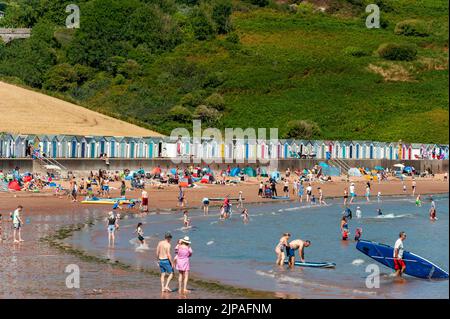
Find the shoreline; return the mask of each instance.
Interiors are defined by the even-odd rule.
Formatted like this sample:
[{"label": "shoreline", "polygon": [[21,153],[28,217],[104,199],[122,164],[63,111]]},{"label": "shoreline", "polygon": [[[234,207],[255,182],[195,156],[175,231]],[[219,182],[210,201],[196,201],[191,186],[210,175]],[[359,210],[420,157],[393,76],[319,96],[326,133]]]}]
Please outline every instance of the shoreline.
[{"label": "shoreline", "polygon": [[[19,250],[9,241],[0,242],[0,256],[4,259],[13,255],[20,261],[25,260],[22,254],[28,252],[33,261],[27,263],[23,271],[30,272],[30,278],[52,276],[49,286],[44,292],[36,287],[35,294],[28,294],[29,287],[12,287],[12,295],[25,298],[55,298],[179,298],[178,293],[173,293],[168,296],[161,295],[158,274],[155,270],[142,271],[133,266],[117,263],[111,263],[101,256],[92,256],[63,242],[67,238],[75,231],[84,229],[85,225],[104,218],[112,205],[85,205],[78,202],[74,203],[65,198],[56,198],[50,190],[39,193],[0,193],[0,212],[4,217],[3,229],[8,228],[7,214],[19,204],[24,206],[23,218],[32,220],[30,225],[24,225],[23,234],[26,241]],[[247,205],[261,205],[296,201],[295,199],[285,200],[262,199],[257,196],[258,182],[243,183],[236,186],[210,185],[187,189],[188,209],[200,209],[202,198],[206,195],[210,197],[221,197],[227,194],[234,196],[239,190],[243,190]],[[231,286],[217,281],[205,279],[195,274],[190,283],[197,288],[188,298],[298,298],[300,297]],[[150,214],[165,212],[173,213],[173,218],[179,218],[180,208],[175,206],[179,187],[173,186],[160,190],[148,185]],[[83,269],[87,269],[91,282],[84,284],[89,287],[84,289],[82,295],[70,292],[60,286],[65,277],[61,263],[70,263],[81,264]],[[398,179],[380,183],[372,182],[372,193],[376,194],[378,190],[382,191],[383,197],[412,196],[409,186],[406,195],[402,189],[402,184]],[[449,194],[449,183],[436,179],[417,179],[417,187],[426,201],[426,194]],[[346,181],[334,181],[328,184],[313,183],[314,192],[320,185],[327,200],[338,200],[344,188],[349,187]],[[53,256],[45,258],[49,264],[43,267],[38,263],[34,265],[32,255]],[[357,192],[361,194],[366,180],[355,181]],[[140,192],[136,190],[127,192],[127,198],[139,197]],[[215,213],[217,205],[210,205],[210,214]],[[3,268],[6,276],[12,275],[5,264]],[[0,298],[11,294],[0,290]],[[121,214],[136,214],[124,209]],[[100,284],[102,293],[92,292],[96,290]],[[119,190],[112,190],[111,197],[117,194]],[[76,229],[63,236],[71,227]],[[52,267],[53,259],[59,260]],[[411,179],[404,182],[410,186]],[[358,196],[357,201],[359,202],[364,197]],[[142,288],[134,288],[143,284]],[[48,241],[51,237],[53,244]],[[51,275],[57,270],[57,274]]]}]

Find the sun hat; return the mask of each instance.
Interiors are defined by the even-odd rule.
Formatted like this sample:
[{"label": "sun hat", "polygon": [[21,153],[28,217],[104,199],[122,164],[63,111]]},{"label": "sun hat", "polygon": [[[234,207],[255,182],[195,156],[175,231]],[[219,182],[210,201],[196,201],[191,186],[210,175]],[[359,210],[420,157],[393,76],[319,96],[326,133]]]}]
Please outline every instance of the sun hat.
[{"label": "sun hat", "polygon": [[181,238],[180,241],[188,244],[192,244],[191,243],[189,236],[185,236],[182,240]]}]

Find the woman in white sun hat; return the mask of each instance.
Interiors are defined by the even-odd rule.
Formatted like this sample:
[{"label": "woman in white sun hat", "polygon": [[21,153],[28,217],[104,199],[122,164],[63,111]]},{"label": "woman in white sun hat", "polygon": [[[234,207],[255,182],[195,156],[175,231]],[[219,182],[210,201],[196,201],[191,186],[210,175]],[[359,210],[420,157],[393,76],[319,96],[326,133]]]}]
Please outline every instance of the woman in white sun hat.
[{"label": "woman in white sun hat", "polygon": [[184,238],[179,240],[179,244],[177,246],[177,259],[176,268],[179,272],[179,293],[188,293],[190,292],[187,288],[188,277],[190,268],[190,258],[193,252],[190,246],[191,242],[189,237],[185,236]]}]

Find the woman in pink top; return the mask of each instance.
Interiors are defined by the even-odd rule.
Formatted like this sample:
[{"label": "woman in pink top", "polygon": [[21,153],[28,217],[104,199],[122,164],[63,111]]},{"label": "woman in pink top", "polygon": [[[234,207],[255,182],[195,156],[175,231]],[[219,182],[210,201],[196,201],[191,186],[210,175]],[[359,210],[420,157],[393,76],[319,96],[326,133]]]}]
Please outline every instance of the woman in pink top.
[{"label": "woman in pink top", "polygon": [[[192,249],[190,246],[191,242],[188,236],[186,236],[180,240],[176,248],[175,249],[177,257],[176,268],[180,272],[179,279],[179,293],[186,293],[191,292],[187,288],[188,276],[190,268],[190,258],[192,255]],[[182,285],[183,287],[185,289],[182,289]]]}]

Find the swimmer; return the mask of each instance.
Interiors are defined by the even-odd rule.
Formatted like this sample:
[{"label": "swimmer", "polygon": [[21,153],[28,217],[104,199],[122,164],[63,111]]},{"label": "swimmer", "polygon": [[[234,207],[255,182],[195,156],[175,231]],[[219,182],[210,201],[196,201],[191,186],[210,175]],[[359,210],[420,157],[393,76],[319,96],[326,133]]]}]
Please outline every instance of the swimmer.
[{"label": "swimmer", "polygon": [[378,207],[377,211],[377,215],[380,216],[383,214],[380,207],[379,209]]},{"label": "swimmer", "polygon": [[355,231],[355,235],[354,239],[355,241],[359,241],[361,237],[362,233],[362,228],[357,228]]},{"label": "swimmer", "polygon": [[381,202],[381,198],[382,194],[380,191],[377,193],[377,198],[378,202]]},{"label": "swimmer", "polygon": [[249,220],[248,209],[244,209],[241,214],[244,223],[248,223]]},{"label": "swimmer", "polygon": [[276,265],[282,265],[284,261],[285,257],[285,253],[284,251],[288,245],[288,242],[287,242],[291,235],[289,234],[291,233],[284,233],[280,239],[278,244],[276,246],[275,251],[277,255]]},{"label": "swimmer", "polygon": [[311,243],[308,239],[304,241],[300,239],[298,239],[291,241],[286,248],[286,252],[288,259],[288,263],[289,267],[293,267],[295,263],[295,251],[299,249],[299,254],[300,260],[303,264],[305,262],[304,253],[304,248],[308,247],[312,244]]},{"label": "swimmer", "polygon": [[138,239],[141,244],[141,247],[145,245],[144,233],[142,227],[143,224],[140,221],[137,226],[135,232],[136,234],[137,232]]},{"label": "swimmer", "polygon": [[356,217],[359,218],[363,217],[362,216],[362,212],[359,206],[358,206],[355,213],[356,213]]}]

